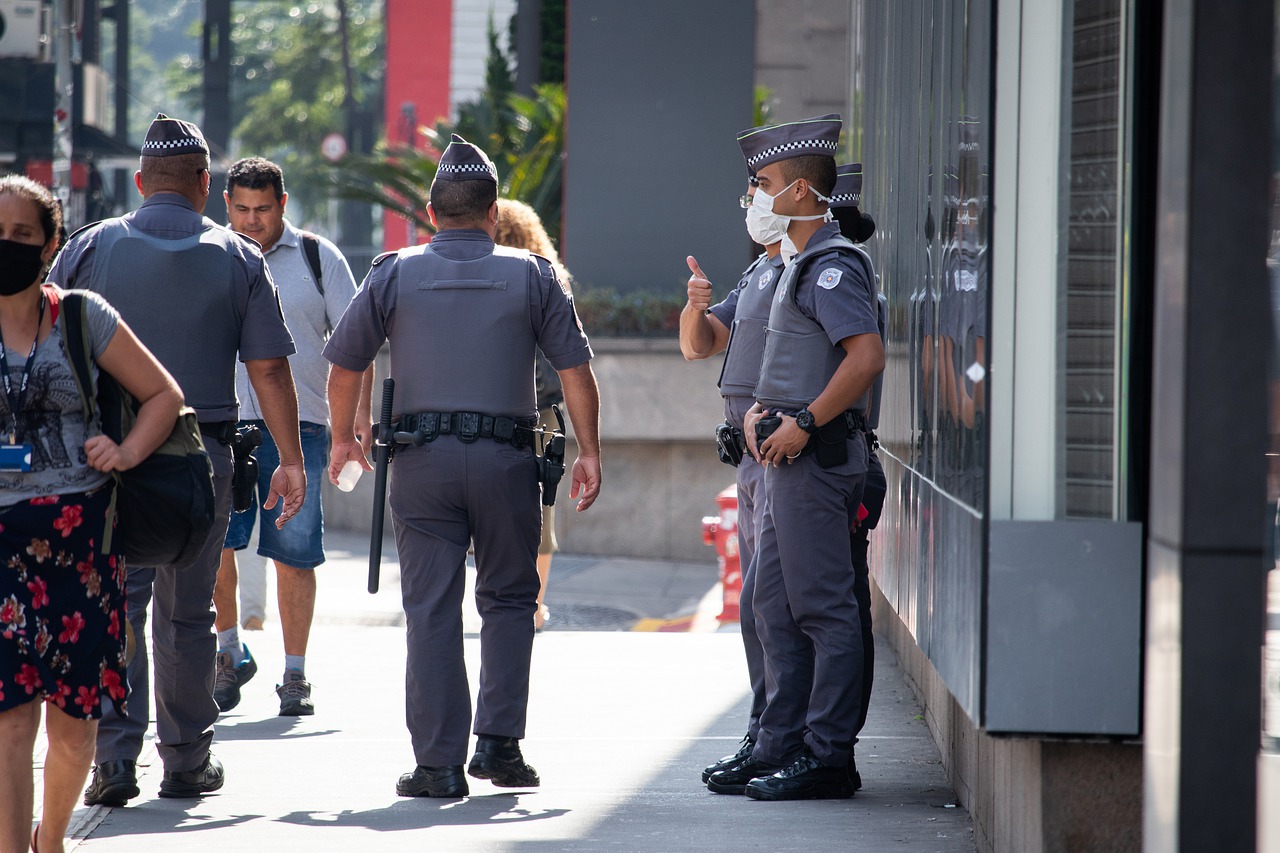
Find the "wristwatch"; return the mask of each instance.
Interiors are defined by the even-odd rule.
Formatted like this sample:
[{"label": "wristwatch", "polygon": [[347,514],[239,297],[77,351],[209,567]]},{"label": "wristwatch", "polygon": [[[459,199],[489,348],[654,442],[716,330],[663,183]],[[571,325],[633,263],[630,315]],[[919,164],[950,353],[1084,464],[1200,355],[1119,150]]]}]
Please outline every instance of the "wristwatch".
[{"label": "wristwatch", "polygon": [[807,407],[798,411],[795,417],[797,426],[810,435],[816,434],[818,427],[812,414]]}]

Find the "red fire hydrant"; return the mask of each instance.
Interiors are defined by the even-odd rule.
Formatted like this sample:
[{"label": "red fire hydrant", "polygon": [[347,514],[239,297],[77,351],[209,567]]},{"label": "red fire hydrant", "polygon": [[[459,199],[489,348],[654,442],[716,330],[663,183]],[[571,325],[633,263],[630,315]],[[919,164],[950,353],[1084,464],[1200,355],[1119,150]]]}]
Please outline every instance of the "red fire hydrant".
[{"label": "red fire hydrant", "polygon": [[722,612],[717,617],[720,622],[736,622],[739,618],[739,609],[742,586],[742,577],[739,556],[737,529],[738,501],[735,483],[721,491],[715,499],[720,513],[719,517],[704,517],[702,523],[704,544],[714,545],[717,551],[720,576],[723,592]]}]

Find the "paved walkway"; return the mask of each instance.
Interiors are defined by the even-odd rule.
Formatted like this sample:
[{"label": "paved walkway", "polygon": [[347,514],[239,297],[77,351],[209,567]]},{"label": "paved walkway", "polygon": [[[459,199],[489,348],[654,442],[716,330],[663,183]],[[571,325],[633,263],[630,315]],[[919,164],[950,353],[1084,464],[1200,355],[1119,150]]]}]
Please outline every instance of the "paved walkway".
[{"label": "paved walkway", "polygon": [[[865,787],[854,800],[772,803],[710,794],[699,781],[700,767],[734,748],[743,730],[747,704],[740,639],[732,627],[717,629],[718,598],[714,566],[557,555],[548,599],[553,620],[536,641],[526,755],[543,777],[540,789],[514,792],[471,779],[471,797],[459,801],[399,798],[393,784],[413,763],[403,716],[404,641],[394,550],[389,547],[379,595],[365,593],[366,544],[352,537],[336,535],[321,587],[308,661],[318,712],[311,718],[279,718],[273,687],[283,663],[275,613],[269,615],[266,630],[245,635],[261,667],[240,705],[218,724],[214,750],[228,769],[225,789],[199,800],[163,800],[155,796],[162,771],[149,744],[140,769],[142,796],[123,809],[81,808],[74,817],[68,849],[90,853],[144,850],[400,851],[414,849],[450,851],[667,851],[710,850],[974,851],[971,822],[944,778],[939,755],[890,649],[879,643],[875,695],[858,754]],[[478,618],[468,615],[466,650],[473,679],[476,668]],[[653,632],[654,624],[686,629]]]}]

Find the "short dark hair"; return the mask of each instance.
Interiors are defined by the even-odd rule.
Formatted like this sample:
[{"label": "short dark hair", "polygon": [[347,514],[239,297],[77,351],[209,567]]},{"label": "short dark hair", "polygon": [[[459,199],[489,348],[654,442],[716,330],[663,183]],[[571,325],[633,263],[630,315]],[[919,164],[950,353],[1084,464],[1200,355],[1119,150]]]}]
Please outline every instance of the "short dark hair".
[{"label": "short dark hair", "polygon": [[62,219],[62,210],[59,201],[45,186],[23,176],[10,174],[0,177],[0,195],[16,195],[33,203],[37,209],[45,243],[61,233]]},{"label": "short dark hair", "polygon": [[497,184],[488,180],[437,180],[430,185],[429,200],[438,220],[447,227],[456,227],[481,223],[491,206],[497,201]]},{"label": "short dark hair", "polygon": [[249,190],[258,190],[270,187],[278,201],[283,199],[285,191],[282,171],[280,167],[273,162],[260,157],[241,158],[228,169],[226,191],[231,196],[234,187],[242,187]]},{"label": "short dark hair", "polygon": [[154,156],[144,155],[140,157],[140,169],[144,193],[148,195],[163,191],[172,191],[192,198],[200,196],[202,192],[201,173],[209,170],[210,159],[208,154],[200,152],[167,156]]},{"label": "short dark hair", "polygon": [[779,171],[782,178],[788,184],[803,178],[821,195],[829,197],[833,193],[837,177],[836,163],[833,157],[822,155],[806,155],[779,161]]}]

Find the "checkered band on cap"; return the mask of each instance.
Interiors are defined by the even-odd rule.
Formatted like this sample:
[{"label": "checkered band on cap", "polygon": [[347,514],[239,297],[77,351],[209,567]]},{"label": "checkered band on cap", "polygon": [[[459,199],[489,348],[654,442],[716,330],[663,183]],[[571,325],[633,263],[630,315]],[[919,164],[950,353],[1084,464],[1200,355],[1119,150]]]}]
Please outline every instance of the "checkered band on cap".
[{"label": "checkered band on cap", "polygon": [[147,156],[161,157],[195,153],[209,154],[209,148],[199,128],[193,123],[167,117],[164,113],[159,113],[150,125],[141,148],[141,155]]},{"label": "checkered band on cap", "polygon": [[835,208],[855,206],[859,204],[863,176],[862,163],[854,163],[837,166],[837,178],[829,207]]},{"label": "checkered band on cap", "polygon": [[840,117],[836,113],[781,124],[751,128],[738,134],[737,138],[750,172],[755,173],[760,169],[773,163],[797,157],[814,155],[834,157],[838,149],[838,140],[842,124]]},{"label": "checkered band on cap", "polygon": [[452,134],[450,143],[445,150],[438,165],[436,176],[438,180],[454,181],[473,180],[487,180],[497,184],[497,174],[495,166],[484,152],[457,134]]}]

